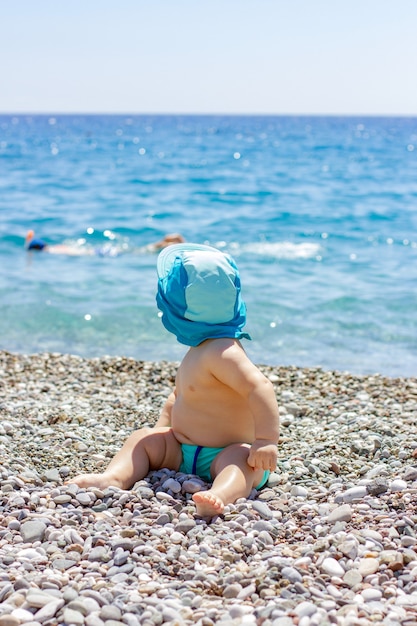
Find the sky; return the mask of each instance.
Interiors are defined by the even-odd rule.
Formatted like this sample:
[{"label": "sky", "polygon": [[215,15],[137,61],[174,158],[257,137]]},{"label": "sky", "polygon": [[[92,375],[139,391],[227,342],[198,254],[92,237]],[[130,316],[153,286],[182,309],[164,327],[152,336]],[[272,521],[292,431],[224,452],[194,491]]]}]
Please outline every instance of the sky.
[{"label": "sky", "polygon": [[14,0],[10,3],[3,0],[0,5],[0,113],[105,113],[264,114],[417,115],[417,86],[416,73],[417,51],[417,0],[116,0]]}]

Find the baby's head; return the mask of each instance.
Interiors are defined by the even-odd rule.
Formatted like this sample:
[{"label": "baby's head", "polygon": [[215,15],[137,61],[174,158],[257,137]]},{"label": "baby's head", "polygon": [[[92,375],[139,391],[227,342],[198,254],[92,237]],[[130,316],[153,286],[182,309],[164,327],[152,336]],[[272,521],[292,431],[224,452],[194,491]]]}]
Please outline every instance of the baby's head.
[{"label": "baby's head", "polygon": [[162,313],[162,322],[166,328],[177,336],[178,341],[190,346],[198,346],[204,339],[226,337],[251,339],[242,329],[246,322],[246,307],[240,296],[240,279],[238,270],[232,257],[212,247],[203,245],[186,243],[170,246],[161,252],[157,260],[158,283],[157,304]]}]

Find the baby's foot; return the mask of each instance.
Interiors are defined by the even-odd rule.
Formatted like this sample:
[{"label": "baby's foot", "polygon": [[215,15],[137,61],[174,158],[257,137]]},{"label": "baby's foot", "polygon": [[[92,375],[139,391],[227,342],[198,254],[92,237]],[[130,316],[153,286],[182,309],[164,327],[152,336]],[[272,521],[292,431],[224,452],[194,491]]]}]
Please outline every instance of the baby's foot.
[{"label": "baby's foot", "polygon": [[96,474],[92,473],[90,474],[82,474],[75,477],[67,481],[67,484],[75,483],[80,487],[86,488],[91,487],[95,487],[99,489],[105,489],[110,486],[114,486],[118,487],[117,481],[111,479],[105,474]]},{"label": "baby's foot", "polygon": [[222,513],[224,509],[224,504],[220,497],[213,493],[209,491],[201,491],[194,494],[192,498],[196,505],[196,511],[198,516],[205,517],[213,517]]}]

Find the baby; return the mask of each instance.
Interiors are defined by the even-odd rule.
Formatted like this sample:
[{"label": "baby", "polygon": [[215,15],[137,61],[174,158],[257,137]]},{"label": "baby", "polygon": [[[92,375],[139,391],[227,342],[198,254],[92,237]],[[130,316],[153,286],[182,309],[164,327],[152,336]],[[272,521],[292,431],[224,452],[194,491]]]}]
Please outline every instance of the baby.
[{"label": "baby", "polygon": [[84,487],[95,486],[102,488],[113,485],[126,490],[153,470],[165,468],[197,475],[213,485],[207,490],[193,494],[197,516],[212,517],[222,513],[225,505],[248,495],[255,486],[258,490],[266,484],[270,472],[276,469],[279,432],[278,406],[272,384],[249,359],[239,339],[251,337],[241,330],[246,322],[246,307],[241,299],[239,272],[232,258],[212,247],[195,244],[174,244],[163,250],[157,260],[158,282],[157,302],[164,326],[189,348],[178,369],[175,388],[167,400],[154,428],[144,428],[133,432],[102,474],[83,474],[70,481]]}]

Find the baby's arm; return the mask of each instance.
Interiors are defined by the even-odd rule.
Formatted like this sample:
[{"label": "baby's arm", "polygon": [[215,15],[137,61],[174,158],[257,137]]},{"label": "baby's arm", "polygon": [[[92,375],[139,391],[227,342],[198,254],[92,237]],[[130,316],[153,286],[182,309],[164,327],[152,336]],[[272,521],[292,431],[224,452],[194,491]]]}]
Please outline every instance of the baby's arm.
[{"label": "baby's arm", "polygon": [[254,385],[248,396],[248,400],[255,422],[255,440],[252,444],[247,463],[254,468],[275,471],[277,462],[277,445],[279,437],[279,412],[274,390],[271,382],[259,371],[258,381],[254,380]]},{"label": "baby's arm", "polygon": [[[277,447],[279,436],[279,412],[273,385],[249,359],[241,346],[233,340],[224,340],[222,348],[219,342],[215,354],[211,357],[212,372],[217,378],[244,397],[254,418],[255,436],[247,462],[252,468],[275,471],[277,461]],[[239,424],[237,420],[235,429],[239,429]]]},{"label": "baby's arm", "polygon": [[161,411],[160,416],[154,427],[171,427],[171,413],[172,407],[175,402],[175,389],[169,396],[166,401]]}]

